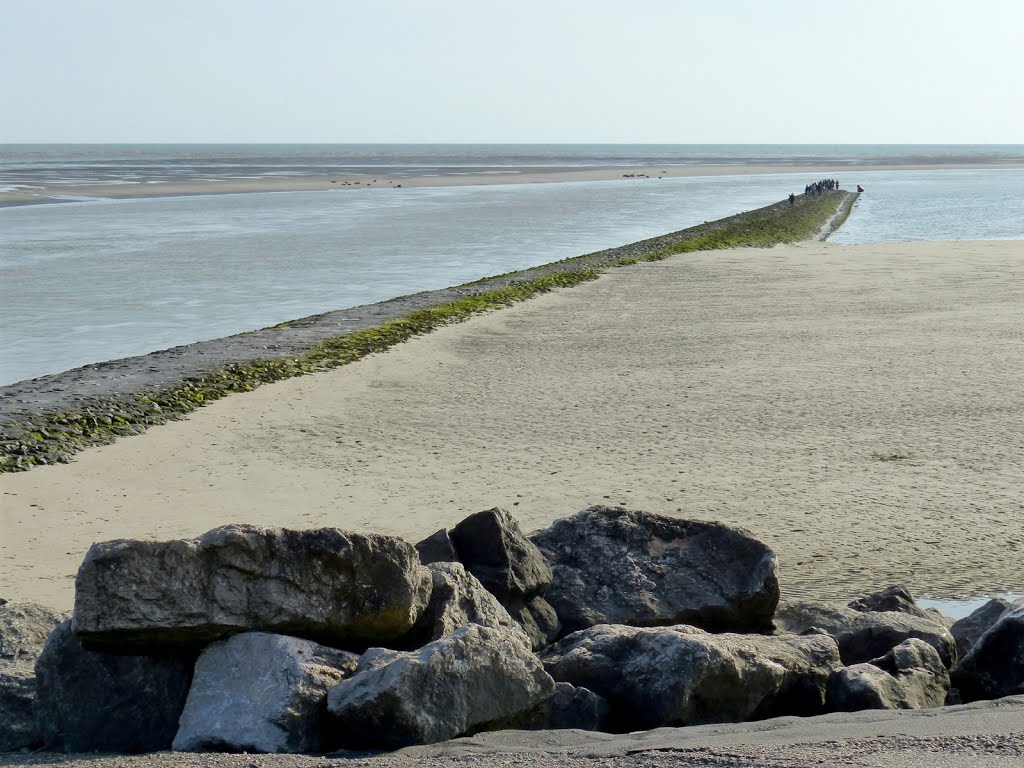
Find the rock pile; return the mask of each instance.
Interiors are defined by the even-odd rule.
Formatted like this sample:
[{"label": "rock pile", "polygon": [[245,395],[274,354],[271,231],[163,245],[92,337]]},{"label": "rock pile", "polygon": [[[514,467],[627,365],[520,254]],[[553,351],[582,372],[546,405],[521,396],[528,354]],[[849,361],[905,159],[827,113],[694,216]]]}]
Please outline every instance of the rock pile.
[{"label": "rock pile", "polygon": [[608,507],[592,507],[527,538],[507,510],[483,511],[413,546],[397,538],[326,529],[303,531],[236,525],[216,529],[192,541],[117,541],[93,545],[78,572],[74,614],[69,618],[30,604],[0,601],[0,749],[126,752],[166,750],[325,753],[339,748],[390,749],[501,728],[574,728],[615,731],[877,708],[920,708],[1024,692],[1024,604],[992,604],[949,628],[937,615],[920,609],[905,588],[892,588],[841,607],[811,602],[779,602],[776,558],[768,547],[741,529]]}]

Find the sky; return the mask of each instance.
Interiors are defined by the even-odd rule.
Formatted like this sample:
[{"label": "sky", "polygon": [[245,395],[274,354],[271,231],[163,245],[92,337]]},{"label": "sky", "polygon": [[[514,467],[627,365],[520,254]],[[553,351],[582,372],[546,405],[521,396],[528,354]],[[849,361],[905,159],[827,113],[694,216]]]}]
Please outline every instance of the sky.
[{"label": "sky", "polygon": [[1012,0],[542,0],[0,0],[4,64],[0,73],[0,142],[293,142],[1024,143],[1024,1]]}]

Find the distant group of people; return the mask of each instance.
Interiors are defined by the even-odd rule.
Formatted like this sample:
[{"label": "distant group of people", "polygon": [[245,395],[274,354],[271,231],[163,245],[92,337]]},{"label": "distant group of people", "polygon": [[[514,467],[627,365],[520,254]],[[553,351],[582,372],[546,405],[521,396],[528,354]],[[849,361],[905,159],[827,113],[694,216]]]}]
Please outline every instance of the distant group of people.
[{"label": "distant group of people", "polygon": [[[819,196],[827,192],[833,191],[839,189],[839,184],[838,180],[832,179],[826,179],[811,183],[805,186],[804,194],[808,196]],[[789,203],[794,206],[796,197],[792,192],[789,196]],[[858,191],[861,191],[859,187]]]},{"label": "distant group of people", "polygon": [[817,196],[838,189],[839,183],[836,179],[825,179],[820,181],[809,184],[805,187],[805,195]]}]

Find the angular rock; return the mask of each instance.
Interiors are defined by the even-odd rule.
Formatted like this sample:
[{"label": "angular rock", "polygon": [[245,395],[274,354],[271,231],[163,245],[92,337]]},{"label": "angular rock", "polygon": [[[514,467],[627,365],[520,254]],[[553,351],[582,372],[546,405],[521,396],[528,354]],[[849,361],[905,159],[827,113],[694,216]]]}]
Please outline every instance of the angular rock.
[{"label": "angular rock", "polygon": [[169,749],[178,727],[178,719],[186,702],[195,656],[156,656],[118,655],[85,650],[72,630],[71,621],[64,621],[51,634],[36,664],[37,689],[35,708],[40,735],[48,750],[66,752],[104,751],[134,753]]},{"label": "angular rock", "polygon": [[522,532],[510,512],[497,508],[475,513],[462,521],[449,532],[460,562],[490,591],[504,604],[516,599],[527,600],[543,593],[551,582],[552,575],[550,566],[538,549]]},{"label": "angular rock", "polygon": [[985,699],[993,699],[1011,695],[1024,694],[1024,600],[1018,600],[1009,607],[996,622],[979,638],[970,651],[951,672],[952,684],[959,689],[963,701],[970,702]]},{"label": "angular rock", "polygon": [[328,709],[335,718],[332,734],[345,746],[392,748],[447,740],[472,730],[482,730],[489,722],[508,720],[553,696],[555,685],[528,647],[506,632],[472,624],[414,652],[403,653],[373,649],[364,654],[356,675],[338,684],[328,693]]},{"label": "angular rock", "polygon": [[960,659],[966,656],[980,637],[997,622],[1010,606],[1008,601],[1000,599],[992,599],[966,617],[954,623],[949,630],[956,641]]},{"label": "angular rock", "polygon": [[[398,645],[407,648],[418,648],[428,643],[439,640],[469,623],[503,630],[513,635],[523,635],[521,629],[493,594],[486,590],[480,582],[459,563],[445,562],[435,562],[426,566],[432,576],[432,588],[430,602],[414,628]],[[523,642],[530,643],[524,635]]]},{"label": "angular rock", "polygon": [[776,626],[784,632],[798,634],[813,628],[822,629],[837,640],[844,665],[853,665],[883,656],[908,638],[920,638],[935,648],[946,667],[952,667],[957,659],[955,642],[946,627],[934,620],[897,612],[864,612],[814,601],[784,601],[779,604],[775,618]]},{"label": "angular rock", "polygon": [[542,649],[552,643],[560,636],[562,626],[552,606],[542,597],[536,597],[525,603],[515,601],[507,608],[513,619],[525,632],[530,639],[532,647],[535,651]]},{"label": "angular rock", "polygon": [[43,606],[28,602],[10,602],[0,599],[0,752],[31,748],[40,743],[33,710],[36,690],[35,665],[49,635],[63,619],[63,615]]},{"label": "angular rock", "polygon": [[439,562],[458,562],[458,557],[447,529],[443,528],[419,542],[415,546],[423,566]]},{"label": "angular rock", "polygon": [[577,687],[565,682],[557,682],[554,695],[549,699],[518,718],[500,724],[500,729],[541,730],[575,729],[589,731],[605,731],[608,726],[609,704],[604,698],[585,688]]},{"label": "angular rock", "polygon": [[236,635],[208,646],[196,662],[195,673],[173,745],[175,751],[214,750],[236,752],[285,753],[322,752],[330,748],[323,740],[326,695],[331,687],[355,672],[359,656],[294,637],[254,632]]},{"label": "angular rock", "polygon": [[360,650],[370,644],[385,644],[406,634],[426,607],[430,591],[430,576],[411,545],[395,537],[349,533],[334,528],[295,530],[232,524],[209,532],[195,540],[160,542],[122,540],[92,545],[77,575],[74,629],[88,646],[120,650],[139,648],[197,646],[241,631],[265,631],[302,637],[334,646]]},{"label": "angular rock", "polygon": [[918,606],[913,595],[907,587],[902,585],[896,585],[856,600],[849,603],[848,607],[860,612],[896,612],[935,620],[935,616]]},{"label": "angular rock", "polygon": [[571,634],[541,654],[546,670],[557,680],[586,688],[607,699],[611,708],[611,730],[619,731],[722,722],[738,722],[787,715],[810,715],[824,712],[826,684],[832,672],[841,666],[836,640],[826,635],[772,637],[756,635],[711,634],[687,625],[647,629],[621,625],[601,625]]},{"label": "angular rock", "polygon": [[924,709],[944,706],[951,685],[949,673],[934,648],[922,640],[914,638],[900,644],[883,657],[869,662],[846,667],[833,673],[828,684],[827,697],[830,710],[850,712],[868,709]]},{"label": "angular rock", "polygon": [[615,507],[596,506],[559,521],[532,537],[552,566],[555,578],[545,597],[554,608],[566,633],[604,623],[650,626],[688,623],[713,631],[768,631],[779,596],[776,556],[766,545],[740,530],[717,523],[683,520]]}]

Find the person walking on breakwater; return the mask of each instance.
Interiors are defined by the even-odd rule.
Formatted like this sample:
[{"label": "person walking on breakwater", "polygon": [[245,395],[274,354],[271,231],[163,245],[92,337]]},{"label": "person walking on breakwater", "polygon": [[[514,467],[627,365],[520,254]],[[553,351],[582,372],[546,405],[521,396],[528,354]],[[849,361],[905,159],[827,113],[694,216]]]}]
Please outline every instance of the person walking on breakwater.
[{"label": "person walking on breakwater", "polygon": [[790,205],[795,205],[795,194],[790,192],[789,197],[789,201]]}]

